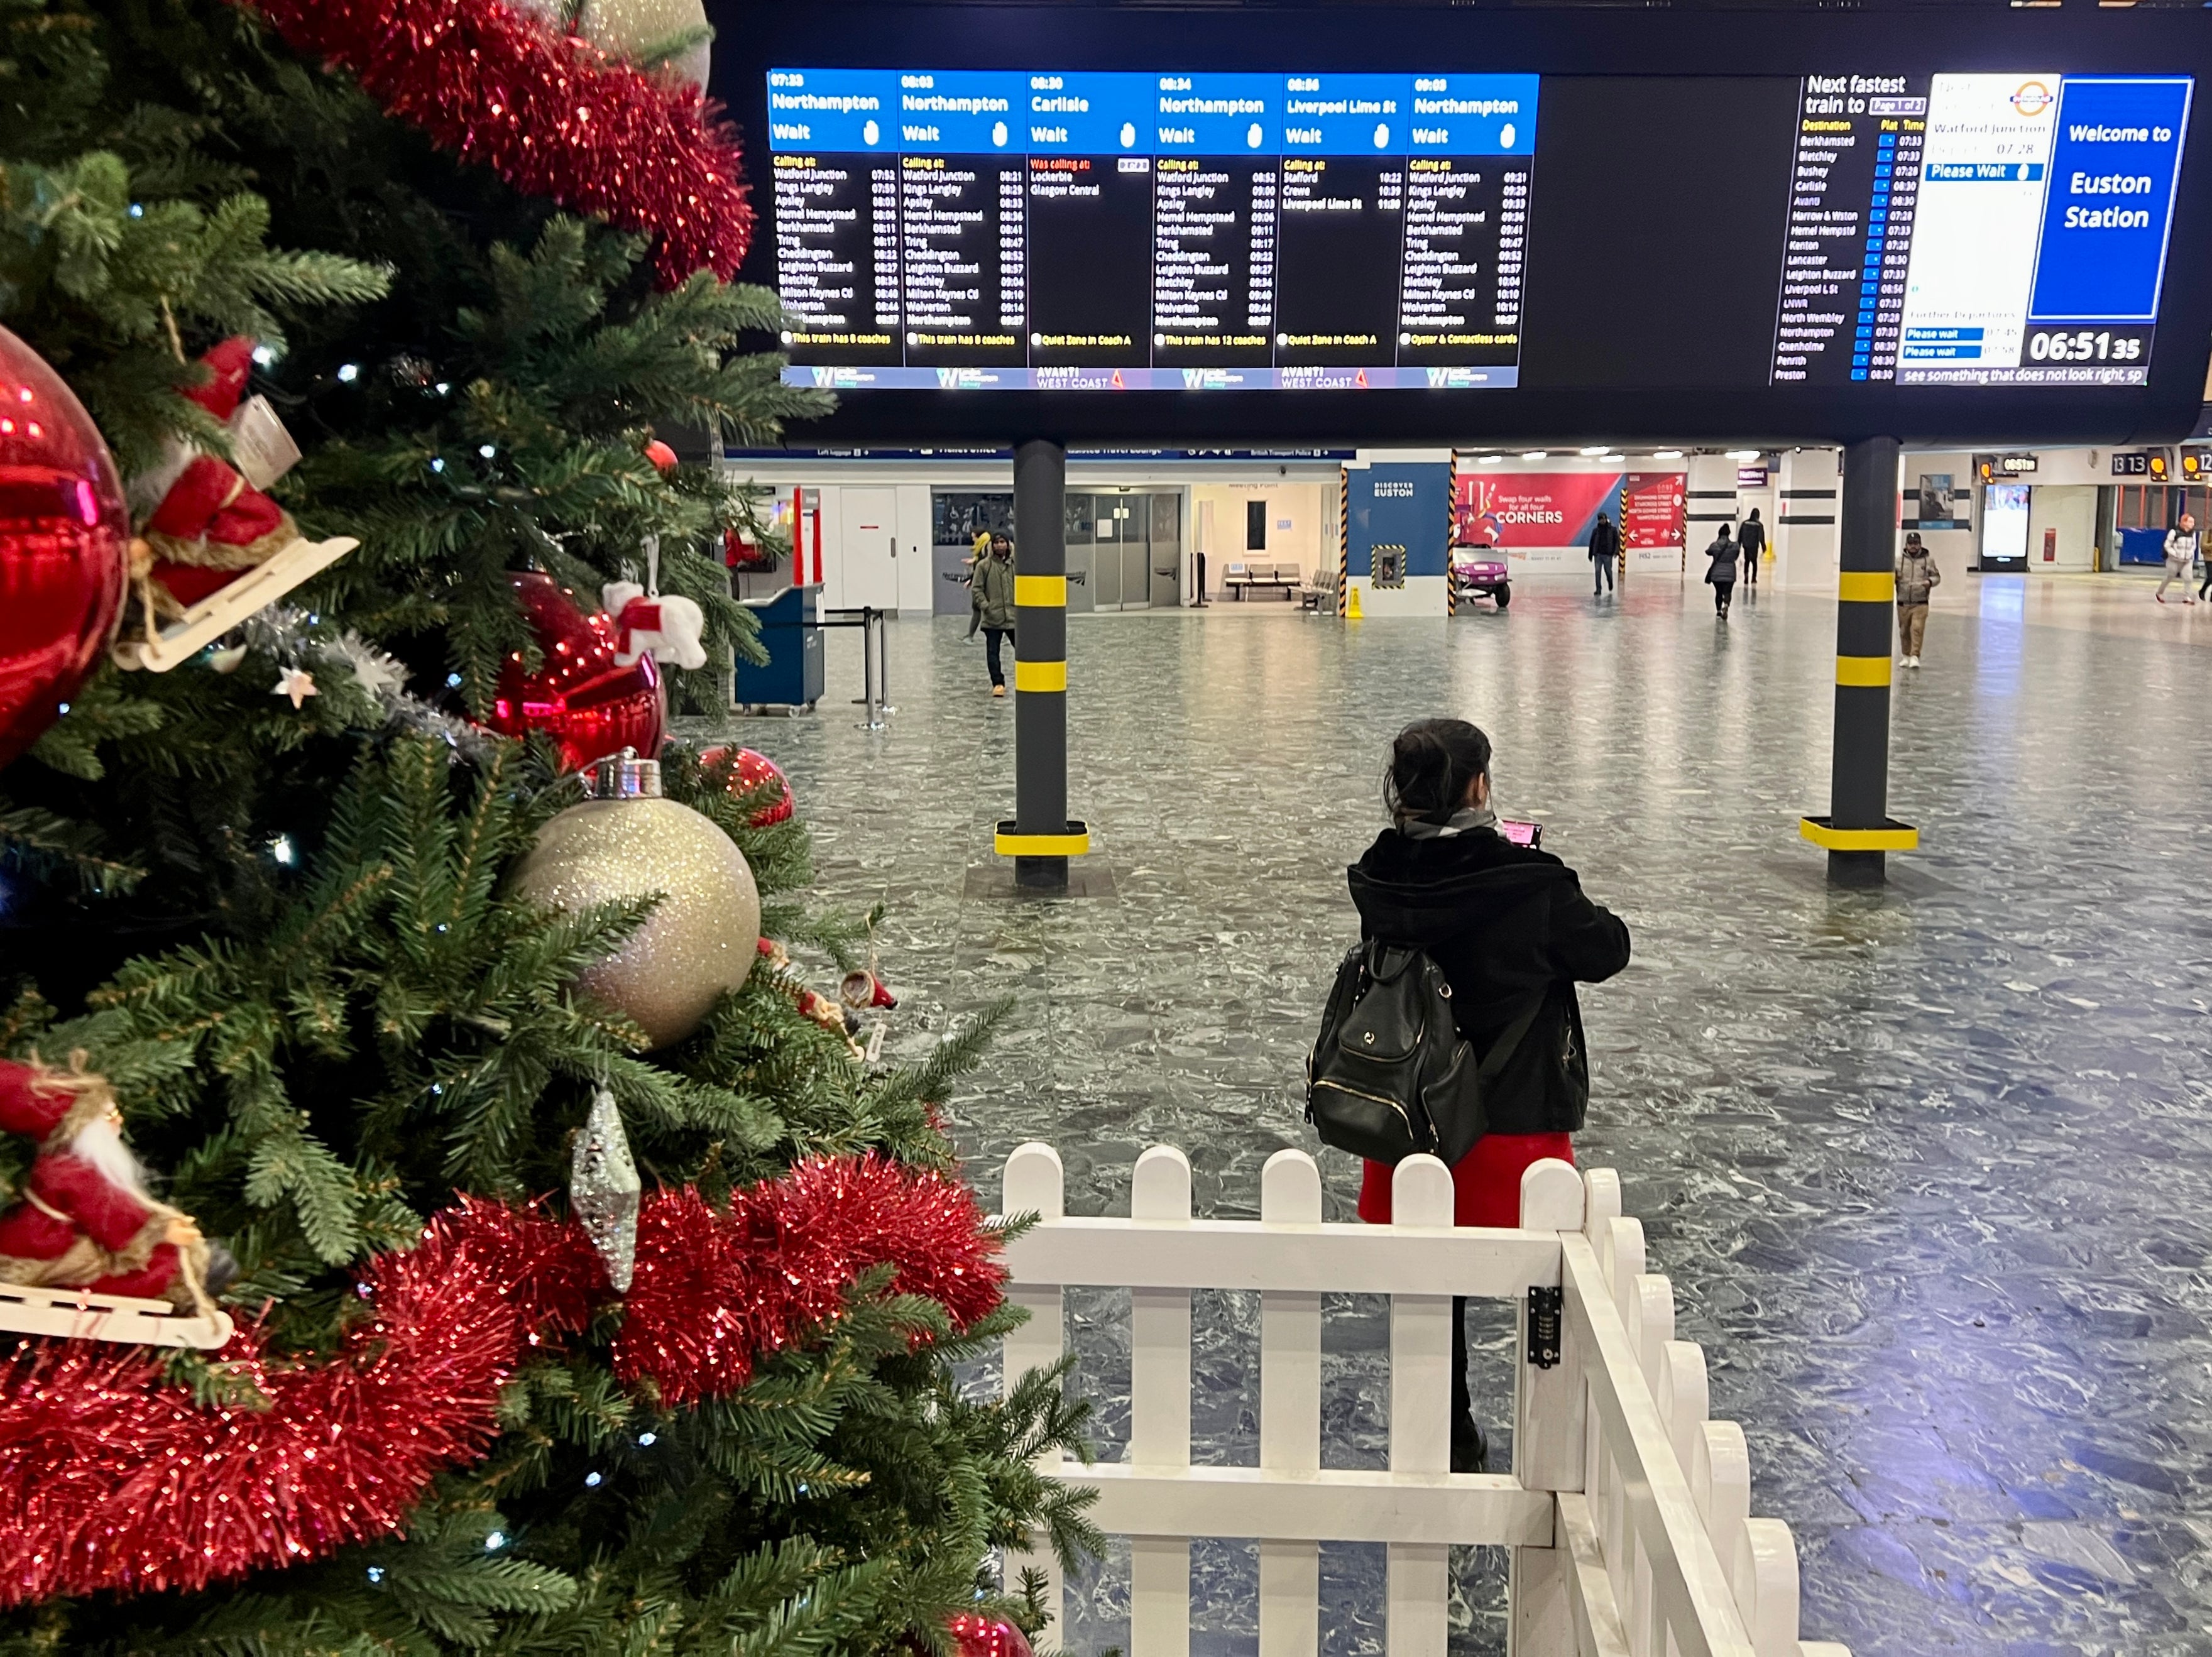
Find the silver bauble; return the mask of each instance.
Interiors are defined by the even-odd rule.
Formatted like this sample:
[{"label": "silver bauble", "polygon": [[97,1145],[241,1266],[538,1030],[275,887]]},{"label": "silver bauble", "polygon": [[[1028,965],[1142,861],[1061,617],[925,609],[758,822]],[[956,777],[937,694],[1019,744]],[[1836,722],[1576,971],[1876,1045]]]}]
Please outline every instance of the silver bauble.
[{"label": "silver bauble", "polygon": [[678,1041],[698,1028],[721,992],[744,986],[757,955],[761,913],[757,885],[743,855],[725,833],[701,814],[665,798],[595,798],[563,811],[546,824],[514,877],[517,891],[538,903],[572,912],[612,901],[665,893],[656,909],[619,950],[580,974],[580,986],[635,1021],[658,1048]]}]

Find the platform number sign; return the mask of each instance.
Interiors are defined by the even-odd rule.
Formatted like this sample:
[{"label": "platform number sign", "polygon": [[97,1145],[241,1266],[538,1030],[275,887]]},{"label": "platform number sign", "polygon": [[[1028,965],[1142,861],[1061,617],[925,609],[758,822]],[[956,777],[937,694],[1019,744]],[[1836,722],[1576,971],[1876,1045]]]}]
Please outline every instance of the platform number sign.
[{"label": "platform number sign", "polygon": [[2114,452],[2111,458],[2112,476],[2142,477],[2153,482],[2164,482],[2169,477],[2171,469],[2168,457],[2162,450]]}]

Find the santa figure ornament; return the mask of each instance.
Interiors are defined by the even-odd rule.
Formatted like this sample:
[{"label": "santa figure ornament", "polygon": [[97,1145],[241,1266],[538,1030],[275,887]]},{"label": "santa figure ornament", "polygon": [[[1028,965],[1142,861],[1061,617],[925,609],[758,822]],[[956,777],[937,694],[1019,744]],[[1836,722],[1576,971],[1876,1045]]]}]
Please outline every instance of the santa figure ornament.
[{"label": "santa figure ornament", "polygon": [[131,544],[131,580],[144,636],[117,651],[119,665],[164,671],[305,581],[359,543],[349,537],[309,543],[284,509],[264,493],[300,457],[300,452],[265,398],[246,398],[255,342],[240,336],[222,343],[199,360],[210,379],[181,394],[227,427],[235,464],[173,439],[161,464],[130,483],[131,504],[141,514],[141,537]]},{"label": "santa figure ornament", "polygon": [[37,1064],[0,1060],[0,1127],[40,1142],[19,1204],[0,1215],[0,1282],[33,1287],[87,1289],[106,1294],[167,1301],[179,1311],[212,1320],[216,1314],[212,1298],[236,1273],[228,1252],[204,1240],[192,1217],[151,1196],[143,1167],[123,1140],[121,1114],[106,1078],[82,1069],[81,1055],[73,1055],[71,1069],[59,1071]]}]

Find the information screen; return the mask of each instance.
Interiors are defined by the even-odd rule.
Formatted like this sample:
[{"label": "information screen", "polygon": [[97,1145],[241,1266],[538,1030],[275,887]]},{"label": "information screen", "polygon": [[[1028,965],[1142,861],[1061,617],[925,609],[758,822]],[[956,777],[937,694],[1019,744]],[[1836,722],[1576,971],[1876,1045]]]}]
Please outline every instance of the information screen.
[{"label": "information screen", "polygon": [[2212,131],[2191,131],[2194,85],[2212,72],[2212,33],[2181,13],[1845,9],[1459,7],[861,4],[772,9],[718,67],[716,89],[740,127],[762,222],[744,276],[781,291],[789,383],[843,392],[830,427],[851,441],[998,440],[1018,430],[1084,441],[1467,443],[1493,436],[1554,446],[1590,433],[1738,446],[1883,435],[1980,448],[2039,441],[2166,441],[2197,416],[2212,323]]},{"label": "information screen", "polygon": [[1540,83],[1534,75],[1247,74],[775,69],[767,76],[777,268],[793,382],[842,389],[894,388],[1224,391],[1509,388],[1518,383],[1527,233],[1534,174]]},{"label": "information screen", "polygon": [[2192,90],[2188,76],[2075,76],[2054,74],[1808,76],[1802,82],[1771,378],[1774,382],[2124,385],[2146,383]]}]

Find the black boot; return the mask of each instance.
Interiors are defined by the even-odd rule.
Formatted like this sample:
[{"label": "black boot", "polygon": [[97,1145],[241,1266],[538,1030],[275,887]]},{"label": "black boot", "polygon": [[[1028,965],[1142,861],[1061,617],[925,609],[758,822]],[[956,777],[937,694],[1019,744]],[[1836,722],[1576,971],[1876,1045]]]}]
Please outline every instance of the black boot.
[{"label": "black boot", "polygon": [[1480,1429],[1469,1416],[1457,1415],[1453,1418],[1451,1434],[1450,1471],[1455,1473],[1481,1473],[1486,1472],[1487,1449],[1486,1440]]},{"label": "black boot", "polygon": [[1468,1356],[1465,1327],[1466,1298],[1455,1296],[1452,1304],[1452,1368],[1449,1470],[1455,1473],[1486,1472],[1486,1443],[1473,1417],[1468,1375]]}]

